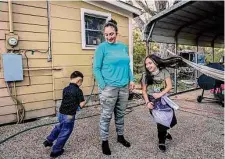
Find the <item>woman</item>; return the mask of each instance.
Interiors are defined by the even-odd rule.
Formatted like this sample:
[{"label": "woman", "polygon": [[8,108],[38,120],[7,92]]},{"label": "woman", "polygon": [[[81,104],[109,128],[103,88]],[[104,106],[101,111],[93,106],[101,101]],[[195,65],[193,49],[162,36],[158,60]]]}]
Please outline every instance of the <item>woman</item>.
[{"label": "woman", "polygon": [[128,49],[126,45],[122,43],[117,41],[118,29],[116,20],[110,20],[105,24],[104,29],[104,36],[106,41],[100,44],[96,50],[94,55],[93,72],[98,83],[100,95],[99,95],[101,107],[100,128],[100,134],[102,142],[102,150],[103,154],[107,155],[111,155],[111,153],[108,142],[109,130],[110,121],[114,112],[115,118],[115,122],[117,135],[117,141],[126,147],[130,147],[130,143],[124,139],[124,115],[125,111],[128,101],[129,91],[133,90],[134,88],[133,76],[129,65],[130,61],[128,54]]},{"label": "woman", "polygon": [[[161,151],[166,151],[165,142],[166,139],[172,139],[172,136],[168,133],[167,132],[168,129],[173,127],[177,123],[175,115],[174,110],[166,104],[164,103],[163,105],[161,98],[163,98],[172,88],[172,84],[169,72],[164,68],[167,67],[173,67],[179,64],[182,60],[181,58],[177,57],[172,57],[168,59],[162,59],[158,57],[155,55],[150,55],[145,58],[144,64],[145,66],[145,73],[143,74],[141,82],[142,86],[142,92],[146,105],[157,124],[158,134],[159,145],[158,146]],[[158,117],[163,116],[163,114],[166,119],[161,119]]]}]

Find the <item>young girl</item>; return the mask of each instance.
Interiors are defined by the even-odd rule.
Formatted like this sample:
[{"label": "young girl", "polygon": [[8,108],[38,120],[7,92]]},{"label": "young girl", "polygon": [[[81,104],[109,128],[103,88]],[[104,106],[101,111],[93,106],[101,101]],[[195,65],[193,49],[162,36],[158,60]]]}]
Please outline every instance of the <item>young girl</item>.
[{"label": "young girl", "polygon": [[[145,72],[142,77],[141,81],[142,89],[143,96],[146,103],[146,105],[157,124],[158,134],[158,138],[159,142],[158,146],[161,151],[166,151],[165,142],[166,138],[172,140],[172,136],[168,133],[167,132],[168,129],[173,127],[177,122],[175,114],[173,108],[169,107],[168,104],[162,104],[161,99],[165,95],[172,89],[172,83],[169,72],[164,68],[169,67],[174,67],[182,61],[182,59],[178,57],[173,57],[166,59],[162,59],[153,54],[146,57],[144,62],[145,68]],[[166,117],[166,119],[170,124],[166,126],[164,124],[157,122],[157,117],[155,113],[155,112],[161,114],[159,113],[163,113]]]}]

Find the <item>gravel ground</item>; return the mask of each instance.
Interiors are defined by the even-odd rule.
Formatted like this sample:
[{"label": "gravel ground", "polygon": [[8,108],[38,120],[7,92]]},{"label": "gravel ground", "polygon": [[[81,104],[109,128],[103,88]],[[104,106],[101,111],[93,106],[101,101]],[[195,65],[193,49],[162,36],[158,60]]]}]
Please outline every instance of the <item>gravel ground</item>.
[{"label": "gravel ground", "polygon": [[[210,159],[220,159],[224,158],[224,109],[218,103],[206,103],[203,98],[203,103],[197,103],[196,100],[197,96],[201,94],[201,90],[182,94],[171,97],[181,108],[176,112],[178,123],[170,132],[173,136],[173,140],[166,143],[168,152],[162,153],[158,150],[157,143],[157,135],[156,126],[145,107],[143,106],[134,107],[127,110],[127,114],[125,118],[125,138],[130,141],[132,145],[129,149],[116,142],[116,135],[113,119],[110,128],[110,135],[109,142],[112,153],[111,156],[102,155],[101,150],[101,144],[99,136],[99,106],[95,106],[84,109],[77,114],[78,118],[93,116],[88,118],[77,120],[75,128],[65,147],[65,153],[58,159],[99,159],[103,158],[136,159],[141,159],[148,158],[152,159],[157,158],[191,159],[195,158]],[[25,132],[14,137],[0,145],[0,158],[7,159],[15,159],[26,158],[31,159],[36,158],[41,159],[50,158],[49,156],[51,149],[43,147],[42,143],[54,125],[50,125],[41,127]],[[56,121],[56,117],[50,117],[22,124],[0,126],[0,141],[11,135],[30,127],[42,124]],[[133,106],[142,102],[140,101],[134,103],[130,103],[129,106]]]}]

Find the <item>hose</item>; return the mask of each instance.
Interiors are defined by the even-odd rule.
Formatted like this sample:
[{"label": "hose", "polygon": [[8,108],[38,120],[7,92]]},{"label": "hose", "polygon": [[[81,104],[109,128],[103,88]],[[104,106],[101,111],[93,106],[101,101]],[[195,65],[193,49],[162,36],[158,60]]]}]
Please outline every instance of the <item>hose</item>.
[{"label": "hose", "polygon": [[[59,123],[58,122],[58,121],[56,122],[52,122],[48,123],[35,126],[28,128],[24,130],[18,132],[0,141],[0,145],[7,141],[8,140],[18,135],[30,130],[41,127],[50,125],[55,124]],[[137,107],[143,105],[144,101],[143,103],[140,103],[136,105],[129,107],[126,108],[129,110],[125,115],[126,115],[132,112],[132,111],[131,109],[135,107]],[[98,113],[96,114],[84,117],[79,118],[75,119],[78,120],[94,117],[100,115],[100,113]]]},{"label": "hose", "polygon": [[[39,125],[32,127],[26,129],[19,132],[8,137],[1,141],[0,140],[0,145],[10,139],[24,132],[37,128],[49,125],[56,124],[59,122],[50,122],[52,123],[48,123],[40,125]],[[94,114],[96,115],[87,116],[87,117],[78,118],[75,120],[78,120],[92,117],[100,115],[98,114]]]},{"label": "hose", "polygon": [[[59,123],[57,122],[50,122],[52,123],[48,123],[40,125],[39,125],[32,127],[26,129],[16,133],[0,141],[0,145],[7,141],[8,140],[24,132],[37,128],[50,125]],[[217,120],[219,119],[217,118],[215,118],[211,116],[199,115],[201,114],[194,113],[189,111],[183,110],[182,109],[190,109],[191,108],[182,107],[180,108],[183,108],[178,110],[185,112],[193,114],[199,116],[201,116],[214,119]],[[146,103],[142,100],[144,102],[140,102],[139,104],[127,107],[127,111],[128,110],[125,114],[126,115],[132,112],[133,111],[132,108],[139,107],[139,106],[143,106],[144,103]],[[100,113],[98,113],[96,114],[84,117],[79,118],[75,119],[78,120],[94,117],[100,115]],[[134,93],[133,91],[134,97],[137,97],[139,99],[143,99],[141,95],[137,93]],[[94,85],[91,92],[91,93],[87,100],[86,105],[88,102],[89,101],[94,89]],[[198,109],[194,109],[192,110],[203,111],[199,109]],[[214,114],[218,114],[218,113],[217,111],[217,113],[213,112],[210,113]],[[204,111],[207,112],[209,111]],[[221,114],[223,113],[219,113],[220,114]]]},{"label": "hose", "polygon": [[25,115],[25,109],[22,103],[22,102],[19,101],[16,96],[16,90],[15,83],[14,81],[14,86],[15,96],[13,95],[12,94],[10,90],[10,88],[8,82],[6,82],[7,90],[11,98],[15,104],[16,106],[17,114],[16,112],[17,116],[17,124],[22,123],[23,119],[24,121]]}]

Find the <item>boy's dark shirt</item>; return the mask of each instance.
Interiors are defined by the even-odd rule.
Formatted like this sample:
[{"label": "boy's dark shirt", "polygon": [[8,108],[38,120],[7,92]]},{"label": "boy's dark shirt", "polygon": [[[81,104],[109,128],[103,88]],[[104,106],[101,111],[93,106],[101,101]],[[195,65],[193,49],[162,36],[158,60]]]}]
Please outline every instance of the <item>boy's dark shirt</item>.
[{"label": "boy's dark shirt", "polygon": [[63,97],[61,105],[59,111],[61,114],[70,115],[75,115],[77,109],[80,104],[80,102],[83,102],[84,100],[83,93],[82,91],[77,84],[71,83],[70,82],[69,86],[65,87],[63,90]]}]

